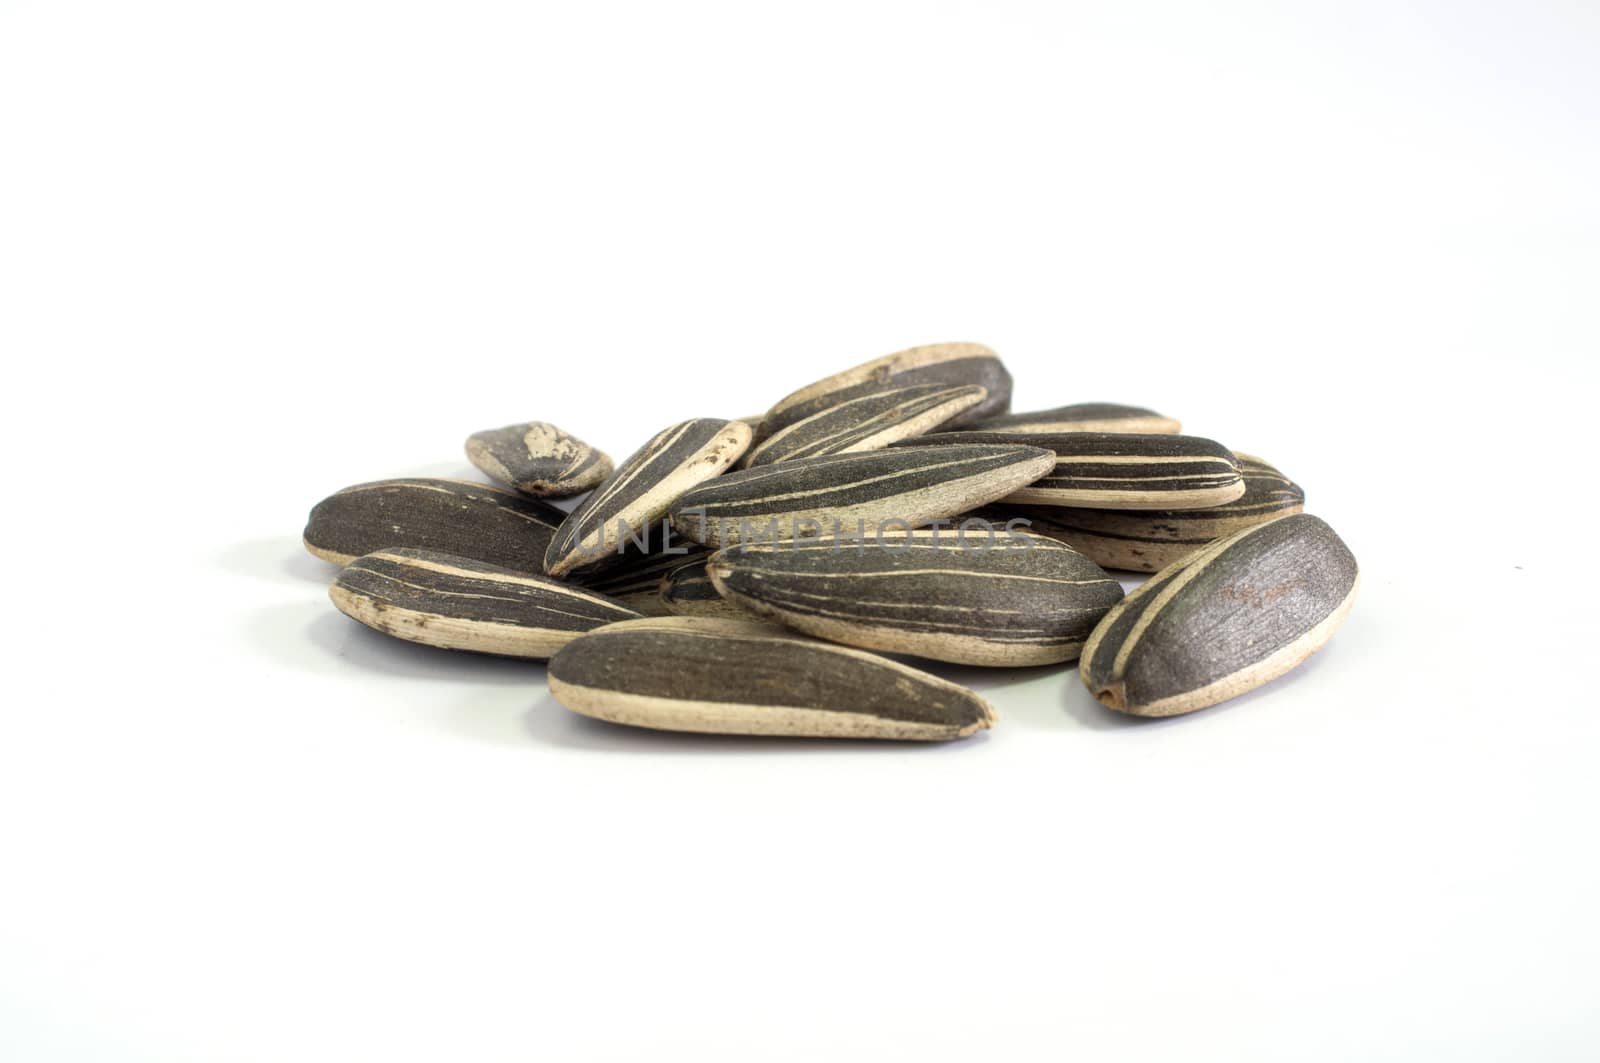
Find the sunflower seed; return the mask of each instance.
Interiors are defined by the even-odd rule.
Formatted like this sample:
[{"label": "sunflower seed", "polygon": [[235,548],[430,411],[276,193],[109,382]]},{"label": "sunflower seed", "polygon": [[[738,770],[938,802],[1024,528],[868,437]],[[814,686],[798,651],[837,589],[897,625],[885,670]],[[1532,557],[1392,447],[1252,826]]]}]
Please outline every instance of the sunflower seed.
[{"label": "sunflower seed", "polygon": [[466,440],[465,451],[471,463],[493,479],[532,497],[565,498],[591,490],[613,472],[613,464],[608,456],[551,424],[540,422],[530,422],[475,433]]},{"label": "sunflower seed", "polygon": [[890,450],[802,459],[731,473],[682,495],[671,509],[673,525],[688,538],[709,545],[721,546],[754,538],[782,539],[815,537],[824,534],[861,534],[891,523],[906,529],[960,513],[1014,492],[1052,469],[1056,460],[1048,451],[1020,445],[954,445],[928,449]]},{"label": "sunflower seed", "polygon": [[566,515],[547,503],[526,498],[497,487],[457,480],[410,478],[365,483],[343,489],[313,507],[304,532],[304,545],[316,556],[341,565],[372,552],[393,547],[408,547],[441,551],[524,572],[539,572],[546,548]]},{"label": "sunflower seed", "polygon": [[719,474],[745,451],[752,435],[749,424],[703,418],[685,421],[660,432],[624,462],[618,470],[564,520],[547,549],[544,566],[547,573],[557,577],[581,566],[592,564],[618,552],[633,534],[650,528],[683,492]]},{"label": "sunflower seed", "polygon": [[1246,488],[1234,456],[1220,444],[1197,436],[1087,432],[1055,433],[1010,433],[965,431],[933,434],[900,441],[895,448],[948,445],[957,443],[1022,444],[1049,449],[1058,456],[1053,471],[1006,498],[1006,502],[1122,509],[1178,509],[1216,507],[1242,496]]},{"label": "sunflower seed", "polygon": [[1169,716],[1189,712],[1232,698],[1284,674],[1325,644],[1351,607],[1359,581],[1358,565],[1347,547],[1324,521],[1308,514],[1296,514],[1244,529],[1159,572],[1111,610],[1095,629],[1083,651],[1080,672],[1084,683],[1100,702],[1118,711],[1141,716]]},{"label": "sunflower seed", "polygon": [[919,346],[881,357],[813,383],[783,398],[768,411],[758,431],[763,441],[794,423],[848,399],[888,389],[928,383],[983,386],[987,392],[985,400],[951,420],[951,428],[1005,412],[1009,407],[1012,383],[1010,374],[994,351],[981,344],[961,342]]},{"label": "sunflower seed", "polygon": [[332,601],[342,612],[371,628],[402,639],[440,648],[543,660],[582,632],[642,614],[607,598],[553,580],[435,551],[393,548],[357,558],[340,571],[329,590]]},{"label": "sunflower seed", "polygon": [[708,572],[718,591],[740,606],[810,635],[863,648],[980,666],[1031,666],[1074,660],[1096,622],[1124,595],[1120,583],[1070,547],[1043,537],[976,526],[971,528],[896,532],[856,542],[829,539],[732,546],[715,554]]},{"label": "sunflower seed", "polygon": [[728,734],[936,740],[956,739],[990,727],[995,716],[989,704],[971,691],[934,676],[863,651],[807,639],[762,623],[698,617],[671,617],[626,621],[601,628],[572,641],[549,661],[548,682],[555,699],[574,712],[612,722],[663,730]]},{"label": "sunflower seed", "polygon": [[1041,411],[1008,414],[990,418],[969,426],[974,430],[988,432],[1025,433],[1099,432],[1176,434],[1181,430],[1180,422],[1143,407],[1106,403],[1081,403]]},{"label": "sunflower seed", "polygon": [[621,602],[645,615],[664,616],[671,612],[661,594],[663,580],[673,571],[695,560],[705,560],[713,551],[676,537],[672,542],[652,553],[629,551],[615,562],[598,565],[575,574],[574,581],[591,590]]},{"label": "sunflower seed", "polygon": [[1243,529],[1304,510],[1304,490],[1261,459],[1235,453],[1247,489],[1238,499],[1219,507],[1189,510],[1141,511],[1031,506],[1015,506],[1009,514],[1028,520],[1029,530],[1069,544],[1103,567],[1153,573],[1193,553],[1209,543]]},{"label": "sunflower seed", "polygon": [[677,615],[722,617],[737,619],[750,619],[750,614],[721,595],[711,581],[706,571],[707,559],[710,555],[708,550],[705,555],[695,560],[675,566],[659,583],[659,595],[668,613]]},{"label": "sunflower seed", "polygon": [[767,465],[802,458],[879,450],[898,440],[918,435],[942,424],[983,401],[988,392],[980,385],[953,387],[938,384],[925,384],[870,393],[838,403],[779,431],[745,454],[743,467]]}]

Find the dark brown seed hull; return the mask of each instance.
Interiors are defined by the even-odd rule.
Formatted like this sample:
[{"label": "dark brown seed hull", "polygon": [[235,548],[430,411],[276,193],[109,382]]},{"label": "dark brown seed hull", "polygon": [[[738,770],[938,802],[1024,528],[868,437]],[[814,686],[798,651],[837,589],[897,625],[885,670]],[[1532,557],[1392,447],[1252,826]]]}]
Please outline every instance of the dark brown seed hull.
[{"label": "dark brown seed hull", "polygon": [[553,580],[432,551],[395,549],[359,557],[340,571],[329,591],[336,607],[365,625],[395,637],[440,648],[537,659],[546,658],[581,633],[617,621],[641,616],[622,604]]},{"label": "dark brown seed hull", "polygon": [[742,466],[754,467],[802,458],[878,450],[896,441],[924,433],[943,424],[983,401],[988,392],[980,386],[947,386],[938,383],[883,390],[846,400],[786,427],[746,453]]},{"label": "dark brown seed hull", "polygon": [[883,390],[919,384],[940,384],[950,386],[975,385],[986,388],[986,399],[951,420],[952,428],[1006,412],[1010,405],[1012,377],[993,350],[981,344],[960,342],[920,346],[878,358],[824,379],[790,394],[770,408],[760,427],[758,436],[764,440],[793,424],[841,402]]},{"label": "dark brown seed hull", "polygon": [[887,535],[856,543],[827,540],[734,546],[718,552],[709,564],[709,575],[719,591],[743,607],[810,635],[864,648],[982,666],[1031,666],[1074,660],[1096,622],[1124,595],[1120,583],[1073,549],[1040,536],[945,529]]},{"label": "dark brown seed hull", "polygon": [[490,485],[443,479],[409,478],[373,482],[347,487],[314,506],[304,532],[304,542],[310,553],[337,564],[346,564],[360,556],[393,547],[435,550],[523,572],[540,572],[545,551],[566,515],[554,507]]},{"label": "dark brown seed hull", "polygon": [[1031,530],[1071,545],[1103,567],[1132,571],[1155,572],[1192,554],[1213,541],[1252,526],[1304,510],[1304,491],[1273,467],[1257,459],[1237,455],[1246,489],[1241,498],[1220,507],[1190,510],[1144,511],[1032,506],[1012,506],[1008,513],[1029,520]]},{"label": "dark brown seed hull", "polygon": [[1080,663],[1081,679],[1098,700],[1117,711],[1144,716],[1169,716],[1193,711],[1244,693],[1287,672],[1327,642],[1352,605],[1360,576],[1352,553],[1326,523],[1309,514],[1296,514],[1240,531],[1159,572],[1108,613],[1089,638]]},{"label": "dark brown seed hull", "polygon": [[913,527],[970,510],[1014,491],[1048,471],[1055,463],[1051,453],[1022,445],[953,445],[932,450],[890,450],[804,459],[729,474],[686,493],[672,508],[673,525],[686,537],[708,545],[721,546],[756,538],[802,538],[863,528],[870,533],[886,521]]},{"label": "dark brown seed hull", "polygon": [[1207,508],[1223,505],[1240,497],[1246,489],[1236,459],[1224,446],[1206,438],[1177,435],[1086,432],[1064,433],[1010,433],[967,431],[930,434],[895,444],[896,450],[958,443],[1023,444],[1048,449],[1057,456],[1055,468],[1007,498],[1007,502],[1116,509],[1176,509]]},{"label": "dark brown seed hull", "polygon": [[555,577],[611,557],[630,534],[654,525],[682,493],[717,475],[743,454],[752,436],[748,424],[704,418],[686,421],[663,430],[631,456],[562,523],[545,553],[544,570]]},{"label": "dark brown seed hull", "polygon": [[553,425],[542,422],[530,422],[475,433],[465,442],[466,455],[475,466],[496,481],[532,497],[565,498],[593,489],[613,472],[613,464],[608,456]]},{"label": "dark brown seed hull", "polygon": [[663,730],[749,735],[944,740],[964,737],[993,724],[993,709],[975,693],[931,675],[863,651],[807,639],[764,624],[695,617],[672,617],[629,621],[602,628],[572,641],[551,659],[547,678],[555,698],[572,711],[612,722]]},{"label": "dark brown seed hull", "polygon": [[1181,422],[1146,408],[1109,403],[1081,403],[1047,410],[1000,415],[969,425],[975,431],[1017,433],[1107,432],[1113,433],[1175,434],[1181,431]]}]

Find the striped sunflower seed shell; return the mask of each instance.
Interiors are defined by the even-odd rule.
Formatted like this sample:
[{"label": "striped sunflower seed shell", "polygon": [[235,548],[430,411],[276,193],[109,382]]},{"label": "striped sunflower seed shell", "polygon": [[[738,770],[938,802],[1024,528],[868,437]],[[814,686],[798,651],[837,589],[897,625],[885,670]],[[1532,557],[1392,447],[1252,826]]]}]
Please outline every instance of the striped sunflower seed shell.
[{"label": "striped sunflower seed shell", "polygon": [[925,384],[874,392],[848,399],[783,428],[746,453],[743,466],[754,467],[803,458],[879,450],[898,440],[918,435],[939,426],[985,400],[988,391],[978,385],[952,387],[940,384]]},{"label": "striped sunflower seed shell", "polygon": [[1153,576],[1104,617],[1085,646],[1080,665],[1081,680],[1100,702],[1118,711],[1139,716],[1172,716],[1210,706],[1254,689],[1286,673],[1326,643],[1351,608],[1359,582],[1358,565],[1348,548],[1325,522],[1310,514],[1296,514],[1251,527],[1218,541]]},{"label": "striped sunflower seed shell", "polygon": [[723,597],[712,583],[707,572],[707,556],[674,567],[659,583],[659,594],[667,612],[674,615],[723,617],[733,619],[751,619],[751,614],[733,602]]},{"label": "striped sunflower seed shell", "polygon": [[1080,403],[1041,411],[1007,414],[986,419],[970,426],[977,431],[1015,433],[1105,432],[1117,433],[1175,434],[1181,431],[1181,422],[1146,408],[1109,403]]},{"label": "striped sunflower seed shell", "polygon": [[961,513],[1010,494],[1053,469],[1056,460],[1050,452],[1028,446],[975,444],[899,449],[802,459],[731,473],[686,493],[672,506],[672,523],[684,536],[707,545],[724,546],[751,539],[805,538],[828,534],[870,533],[887,523],[907,529]]},{"label": "striped sunflower seed shell", "polygon": [[1086,432],[1062,433],[1005,433],[972,431],[937,433],[896,443],[896,449],[959,443],[1025,444],[1050,450],[1058,457],[1052,471],[1008,497],[1006,502],[1115,509],[1188,509],[1221,506],[1242,496],[1246,487],[1233,454],[1214,440],[1184,435]]},{"label": "striped sunflower seed shell", "polygon": [[895,532],[854,542],[829,539],[738,545],[717,552],[707,567],[716,589],[738,605],[809,635],[859,647],[970,665],[1007,667],[1051,664],[1076,659],[1093,626],[1123,595],[1121,584],[1072,548],[1040,536],[976,528],[970,532],[953,529]]},{"label": "striped sunflower seed shell", "polygon": [[703,418],[685,421],[661,431],[634,454],[561,523],[545,554],[545,572],[556,577],[616,555],[631,535],[650,528],[683,493],[719,474],[743,454],[752,437],[749,424]]},{"label": "striped sunflower seed shell", "polygon": [[915,347],[869,361],[799,389],[779,401],[767,413],[760,426],[758,438],[764,441],[787,427],[840,402],[879,391],[919,384],[976,385],[986,388],[985,399],[952,420],[952,428],[1003,413],[1010,407],[1012,377],[995,352],[980,343],[956,342]]},{"label": "striped sunflower seed shell", "polygon": [[575,574],[574,581],[591,590],[621,602],[647,616],[664,616],[672,613],[661,593],[663,581],[674,571],[695,560],[703,561],[711,556],[711,549],[675,537],[668,546],[651,553],[628,552],[615,562],[602,564]]},{"label": "striped sunflower seed shell", "polygon": [[626,621],[601,628],[572,641],[551,659],[547,673],[550,689],[559,702],[574,712],[611,722],[661,730],[725,734],[890,739],[938,741],[963,737],[992,726],[994,709],[974,692],[937,677],[864,651],[807,639],[771,625],[705,617],[671,617]]},{"label": "striped sunflower seed shell", "polygon": [[613,472],[613,463],[607,455],[553,425],[542,422],[530,422],[472,434],[466,441],[465,452],[472,464],[494,480],[531,497],[565,498],[593,489]]},{"label": "striped sunflower seed shell", "polygon": [[1196,552],[1213,541],[1252,526],[1303,511],[1304,490],[1271,465],[1259,459],[1236,453],[1247,490],[1238,499],[1219,507],[1189,510],[1141,511],[1032,506],[1015,506],[1010,514],[1028,520],[1030,530],[1071,545],[1105,568],[1154,573]]},{"label": "striped sunflower seed shell", "polygon": [[608,598],[537,575],[518,572],[466,558],[426,550],[396,549],[367,554],[341,569],[330,588],[330,599],[342,612],[369,627],[397,638],[440,648],[543,660],[581,633],[610,623],[642,616],[638,612]]},{"label": "striped sunflower seed shell", "polygon": [[363,555],[393,547],[428,549],[461,556],[523,572],[540,572],[544,553],[567,514],[545,502],[530,499],[491,485],[449,479],[407,478],[371,482],[348,487],[324,499],[312,509],[303,536],[305,547],[317,557],[343,566]]}]

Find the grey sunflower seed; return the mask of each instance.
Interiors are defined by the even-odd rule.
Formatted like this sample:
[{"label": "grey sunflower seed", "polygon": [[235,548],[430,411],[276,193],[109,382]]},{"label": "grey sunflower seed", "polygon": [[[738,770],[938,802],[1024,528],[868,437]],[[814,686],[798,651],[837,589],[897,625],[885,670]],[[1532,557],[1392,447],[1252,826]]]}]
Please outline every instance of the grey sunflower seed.
[{"label": "grey sunflower seed", "polygon": [[608,456],[551,424],[540,422],[530,422],[475,433],[466,440],[465,451],[472,464],[495,480],[532,497],[565,498],[591,490],[613,472],[613,464]]},{"label": "grey sunflower seed", "polygon": [[870,393],[840,402],[777,432],[747,452],[742,465],[752,467],[804,458],[881,449],[898,440],[918,435],[942,424],[985,400],[987,389],[977,385],[952,387],[940,384],[925,384]]},{"label": "grey sunflower seed", "polygon": [[1051,450],[1058,459],[1053,470],[1007,498],[1007,502],[1117,509],[1174,509],[1205,508],[1223,505],[1241,496],[1246,489],[1235,458],[1224,446],[1206,438],[1179,435],[1087,432],[1057,433],[1016,433],[967,431],[932,434],[902,441],[895,448],[950,445],[955,443],[1026,444]]},{"label": "grey sunflower seed", "polygon": [[969,427],[978,431],[1014,433],[1052,433],[1093,431],[1098,432],[1175,434],[1181,430],[1181,423],[1147,408],[1109,403],[1081,403],[1040,411],[1007,414],[986,419]]},{"label": "grey sunflower seed", "polygon": [[631,535],[651,528],[682,493],[720,473],[743,454],[752,436],[749,424],[704,418],[686,421],[663,430],[630,457],[563,522],[546,551],[544,568],[555,577],[615,555]]},{"label": "grey sunflower seed", "polygon": [[668,613],[676,615],[721,617],[735,619],[750,619],[750,614],[722,596],[713,584],[707,572],[708,551],[705,556],[676,566],[659,581],[659,595]]},{"label": "grey sunflower seed", "polygon": [[1067,543],[1103,567],[1152,573],[1184,558],[1213,541],[1254,525],[1303,511],[1304,491],[1271,465],[1259,459],[1236,453],[1246,490],[1238,499],[1219,507],[1189,510],[1143,511],[1030,506],[1015,506],[1009,514],[1029,520],[1029,530]]},{"label": "grey sunflower seed", "polygon": [[911,348],[873,360],[813,383],[783,398],[768,411],[759,429],[760,440],[768,439],[786,427],[841,402],[878,391],[918,384],[977,385],[986,388],[986,399],[953,419],[952,427],[976,421],[1005,412],[1009,407],[1012,385],[1010,374],[994,351],[981,344],[960,342],[935,344]]},{"label": "grey sunflower seed", "polygon": [[1009,494],[1052,469],[1056,461],[1050,452],[1026,446],[973,444],[924,449],[899,449],[802,459],[731,473],[684,494],[671,509],[673,525],[688,538],[709,545],[722,546],[755,538],[782,539],[869,532],[888,522],[906,529],[958,514]]},{"label": "grey sunflower seed", "polygon": [[435,551],[392,549],[361,556],[341,570],[330,588],[330,598],[342,612],[371,628],[399,638],[440,648],[537,659],[545,658],[582,633],[609,623],[642,616],[619,602],[546,578]]},{"label": "grey sunflower seed", "polygon": [[1359,581],[1358,567],[1349,549],[1325,522],[1309,514],[1295,514],[1246,529],[1214,543],[1152,577],[1103,618],[1084,648],[1080,668],[1082,680],[1098,701],[1118,711],[1141,716],[1168,716],[1190,712],[1242,694],[1286,673],[1326,643],[1352,606]]},{"label": "grey sunflower seed", "polygon": [[566,515],[551,505],[485,484],[443,479],[407,478],[366,483],[348,487],[326,498],[312,509],[304,533],[304,544],[315,556],[343,565],[363,555],[393,546],[436,550],[524,572],[539,572],[546,549]]},{"label": "grey sunflower seed", "polygon": [[1096,622],[1124,595],[1120,583],[1072,548],[1044,537],[976,526],[971,528],[889,533],[853,543],[832,539],[732,546],[717,553],[709,563],[709,575],[718,590],[740,606],[810,635],[863,648],[981,666],[1031,666],[1074,660]]},{"label": "grey sunflower seed", "polygon": [[971,691],[934,676],[863,651],[807,639],[766,624],[698,617],[671,617],[627,621],[602,628],[572,641],[549,661],[548,682],[555,699],[574,712],[608,721],[653,729],[725,734],[941,740],[963,737],[991,726],[995,715],[990,705]]},{"label": "grey sunflower seed", "polygon": [[713,552],[705,547],[675,537],[664,545],[658,541],[654,552],[648,553],[630,551],[614,562],[603,564],[575,574],[573,579],[582,586],[622,602],[648,616],[665,616],[671,613],[661,593],[662,582],[671,572],[695,560],[705,560]]}]

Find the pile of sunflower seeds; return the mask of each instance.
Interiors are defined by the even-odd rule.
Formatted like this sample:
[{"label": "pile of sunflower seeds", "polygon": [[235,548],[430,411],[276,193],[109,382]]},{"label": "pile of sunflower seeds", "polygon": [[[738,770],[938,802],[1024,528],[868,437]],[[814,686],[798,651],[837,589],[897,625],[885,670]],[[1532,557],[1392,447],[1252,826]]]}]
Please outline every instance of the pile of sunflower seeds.
[{"label": "pile of sunflower seeds", "polygon": [[[1042,667],[1078,661],[1082,683],[1108,709],[1140,716],[1180,715],[1232,698],[1286,673],[1326,643],[1351,607],[1360,577],[1353,554],[1325,522],[1304,512],[1303,490],[1266,461],[1181,432],[1180,422],[1143,408],[1096,402],[1012,415],[1012,376],[992,349],[973,343],[949,343],[906,349],[819,381],[784,397],[761,417],[687,420],[663,429],[620,464],[552,424],[535,422],[472,434],[465,443],[471,463],[500,485],[417,477],[364,483],[337,492],[313,508],[303,538],[312,554],[341,566],[329,594],[340,611],[381,633],[445,649],[548,660],[547,683],[561,705],[594,718],[647,728],[714,733],[943,740],[992,727],[994,708],[971,690],[882,654],[988,667]],[[1106,568],[1155,574],[1129,595]],[[545,501],[588,494],[569,514]]]}]

